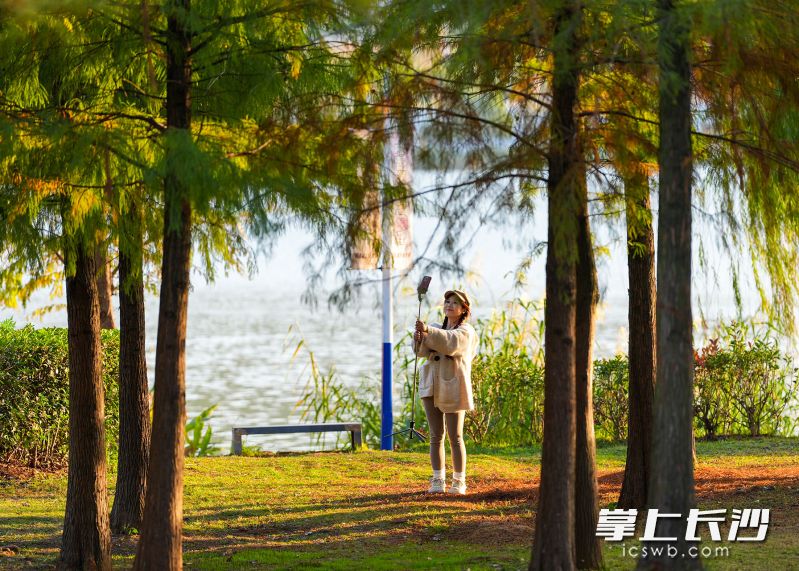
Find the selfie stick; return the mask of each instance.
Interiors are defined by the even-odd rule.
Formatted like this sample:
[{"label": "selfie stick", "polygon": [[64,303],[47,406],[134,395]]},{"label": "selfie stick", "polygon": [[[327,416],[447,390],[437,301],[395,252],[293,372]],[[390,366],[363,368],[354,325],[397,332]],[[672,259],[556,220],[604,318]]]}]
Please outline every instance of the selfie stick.
[{"label": "selfie stick", "polygon": [[[407,433],[411,441],[415,435],[421,442],[427,441],[425,437],[415,429],[415,410],[416,392],[417,374],[418,354],[415,355],[414,366],[412,396],[412,410],[408,429],[402,430],[392,434],[394,436],[400,434]],[[426,294],[431,280],[431,276],[424,276],[417,288],[419,304],[419,308],[417,317],[417,321],[420,321],[421,315],[421,304],[423,296]]]}]

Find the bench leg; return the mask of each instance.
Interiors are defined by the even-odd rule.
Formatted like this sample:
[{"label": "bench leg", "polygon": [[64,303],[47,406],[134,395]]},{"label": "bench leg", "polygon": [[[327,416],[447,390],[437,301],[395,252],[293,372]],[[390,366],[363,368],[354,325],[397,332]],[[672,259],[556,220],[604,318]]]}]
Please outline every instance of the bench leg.
[{"label": "bench leg", "polygon": [[233,429],[232,434],[232,455],[242,455],[242,436],[240,431],[236,429]]},{"label": "bench leg", "polygon": [[362,434],[360,430],[356,431],[351,431],[351,439],[352,443],[353,451],[359,450],[362,446]]}]

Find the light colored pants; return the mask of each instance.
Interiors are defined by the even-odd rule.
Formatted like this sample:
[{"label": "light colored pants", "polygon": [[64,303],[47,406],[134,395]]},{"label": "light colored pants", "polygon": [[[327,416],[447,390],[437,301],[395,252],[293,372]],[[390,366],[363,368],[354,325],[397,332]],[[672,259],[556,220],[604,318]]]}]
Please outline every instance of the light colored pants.
[{"label": "light colored pants", "polygon": [[434,406],[432,397],[421,398],[428,421],[430,445],[430,457],[433,470],[443,470],[445,458],[444,441],[444,430],[446,425],[446,432],[450,442],[453,468],[453,472],[464,473],[466,465],[466,452],[463,437],[463,431],[465,411],[461,411],[453,413],[444,413],[438,408]]}]

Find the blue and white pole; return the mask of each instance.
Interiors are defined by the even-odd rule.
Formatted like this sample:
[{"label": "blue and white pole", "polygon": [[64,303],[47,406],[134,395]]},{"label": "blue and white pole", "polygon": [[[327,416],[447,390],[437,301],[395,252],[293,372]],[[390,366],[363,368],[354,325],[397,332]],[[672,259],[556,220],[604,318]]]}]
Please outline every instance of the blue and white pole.
[{"label": "blue and white pole", "polygon": [[393,411],[392,384],[393,376],[392,363],[393,341],[393,314],[391,265],[384,260],[383,267],[383,348],[382,375],[382,409],[381,432],[381,450],[393,450]]},{"label": "blue and white pole", "polygon": [[[392,395],[393,375],[392,361],[393,339],[392,271],[393,263],[391,248],[393,238],[392,219],[393,203],[387,203],[384,186],[392,182],[393,162],[390,134],[384,138],[382,180],[383,184],[382,227],[382,263],[383,333],[382,356],[382,400],[381,427],[381,450],[393,450],[393,399]],[[391,133],[391,119],[387,116],[384,123],[386,135]],[[389,79],[387,74],[384,79],[386,94],[389,90]]]}]

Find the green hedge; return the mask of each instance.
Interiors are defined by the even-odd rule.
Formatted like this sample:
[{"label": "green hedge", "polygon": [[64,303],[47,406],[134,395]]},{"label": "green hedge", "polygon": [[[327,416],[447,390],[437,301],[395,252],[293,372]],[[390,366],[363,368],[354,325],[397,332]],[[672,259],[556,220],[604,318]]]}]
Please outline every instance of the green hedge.
[{"label": "green hedge", "polygon": [[[757,331],[752,327],[739,321],[720,325],[713,338],[694,354],[694,426],[696,436],[713,439],[723,435],[794,435],[799,424],[799,374],[790,356],[780,350],[777,340],[771,331]],[[597,438],[617,441],[626,439],[628,418],[627,412],[628,363],[626,355],[618,355],[612,359],[603,359],[594,362],[594,414]]]},{"label": "green hedge", "polygon": [[[799,426],[799,373],[790,356],[781,350],[773,331],[760,331],[739,322],[721,325],[713,340],[695,354],[694,417],[696,436],[711,438],[725,434],[766,435],[795,435]],[[473,362],[472,379],[476,409],[467,414],[464,429],[469,442],[490,446],[525,446],[542,441],[543,432],[544,373],[543,364],[543,328],[535,306],[521,304],[478,323],[481,351]],[[357,389],[345,384],[332,367],[326,374],[320,371],[311,353],[311,379],[299,404],[304,418],[319,422],[357,419],[363,421],[366,443],[376,447],[380,442],[380,377],[367,377]],[[593,398],[596,438],[603,441],[624,441],[628,436],[628,359],[625,354],[594,361]],[[408,333],[398,342],[394,359],[395,379],[402,387],[402,412],[395,416],[395,430],[405,429],[411,412],[414,359],[409,352],[412,337]],[[426,430],[426,421],[422,406],[417,402],[415,408],[415,427]],[[406,447],[411,442],[405,437],[395,439],[395,446]]]},{"label": "green hedge", "polygon": [[517,355],[498,353],[489,355],[479,354],[473,363],[472,377],[475,405],[475,410],[468,413],[464,429],[468,437],[476,443],[489,446],[513,445],[524,446],[539,442],[543,439],[544,369],[532,358],[525,354]]},{"label": "green hedge", "polygon": [[791,358],[780,350],[776,339],[768,332],[757,336],[752,328],[738,321],[721,326],[716,337],[695,353],[695,425],[697,432],[711,439],[723,434],[747,434],[753,436],[768,434],[793,435],[797,426],[797,399],[799,392],[796,369]]},{"label": "green hedge", "polygon": [[[0,460],[22,463],[38,467],[52,467],[66,464],[68,451],[68,393],[68,337],[66,328],[34,328],[31,324],[17,330],[13,321],[9,320],[0,323]],[[103,376],[105,388],[106,436],[109,452],[115,456],[118,444],[119,411],[118,390],[119,359],[119,330],[102,331],[103,359]]]}]

